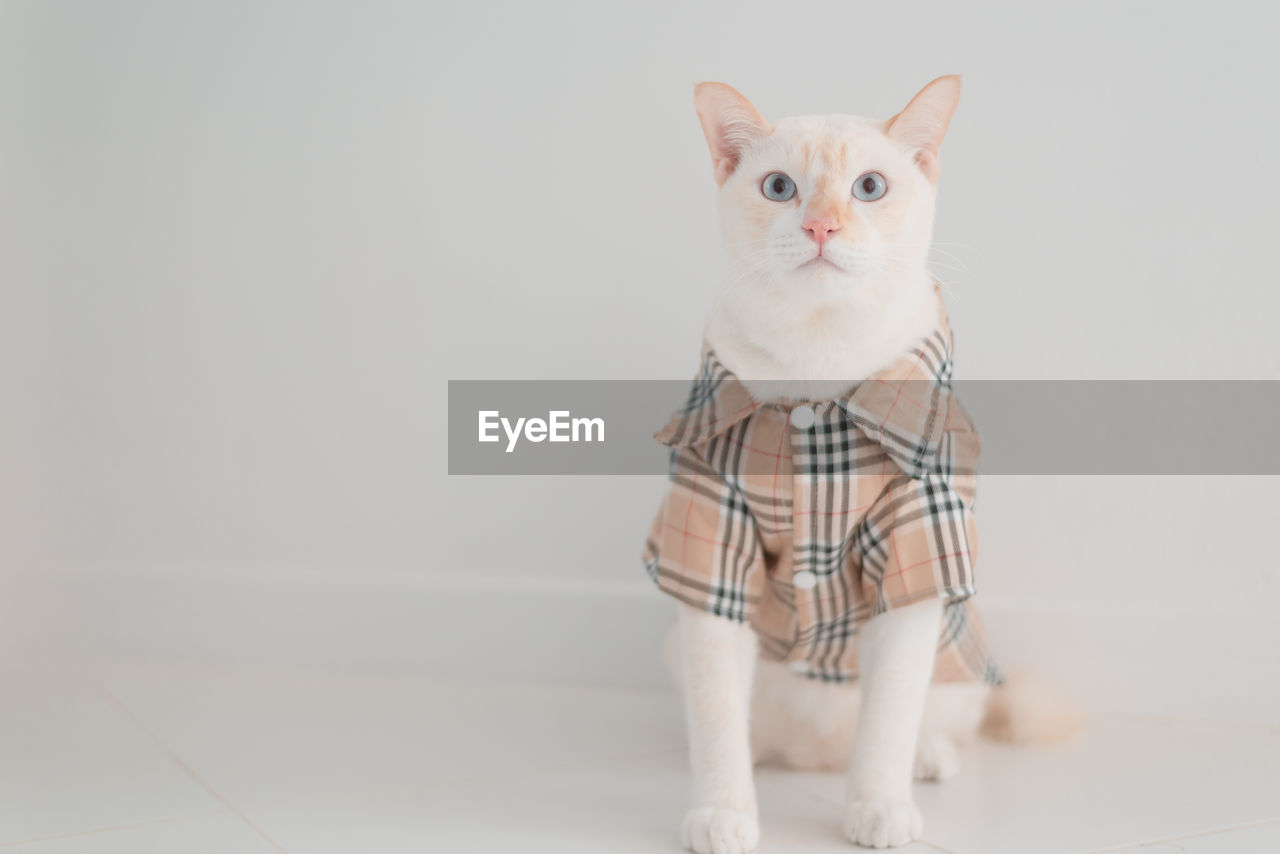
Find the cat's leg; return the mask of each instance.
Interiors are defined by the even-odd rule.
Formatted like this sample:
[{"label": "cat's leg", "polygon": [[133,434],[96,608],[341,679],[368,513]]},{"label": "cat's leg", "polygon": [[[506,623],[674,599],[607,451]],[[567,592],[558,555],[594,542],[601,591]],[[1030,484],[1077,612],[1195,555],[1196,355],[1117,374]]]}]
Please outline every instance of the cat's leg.
[{"label": "cat's leg", "polygon": [[699,854],[743,854],[755,848],[760,838],[749,741],[748,714],[752,670],[756,654],[754,633],[748,626],[681,604],[679,608],[680,651],[694,792],[694,806],[686,813],[682,827],[683,845]]},{"label": "cat's leg", "polygon": [[870,620],[859,634],[859,661],[862,701],[849,774],[845,831],[851,840],[863,846],[880,848],[901,845],[921,837],[922,820],[911,794],[914,756],[932,670],[942,611],[942,601],[934,599],[891,610]]},{"label": "cat's leg", "polygon": [[953,777],[959,770],[959,747],[975,737],[982,722],[990,690],[987,684],[980,682],[948,682],[931,684],[928,691],[916,752],[914,773],[916,780],[939,781]]}]

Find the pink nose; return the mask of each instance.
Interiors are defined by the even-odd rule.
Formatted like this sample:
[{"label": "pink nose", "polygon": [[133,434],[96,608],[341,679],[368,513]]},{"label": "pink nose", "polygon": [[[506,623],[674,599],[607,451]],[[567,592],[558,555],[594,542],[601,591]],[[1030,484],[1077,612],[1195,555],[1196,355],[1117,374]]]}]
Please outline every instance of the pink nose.
[{"label": "pink nose", "polygon": [[839,230],[839,225],[834,219],[820,218],[811,218],[802,225],[803,229],[808,232],[813,240],[817,243],[820,250],[830,236]]}]

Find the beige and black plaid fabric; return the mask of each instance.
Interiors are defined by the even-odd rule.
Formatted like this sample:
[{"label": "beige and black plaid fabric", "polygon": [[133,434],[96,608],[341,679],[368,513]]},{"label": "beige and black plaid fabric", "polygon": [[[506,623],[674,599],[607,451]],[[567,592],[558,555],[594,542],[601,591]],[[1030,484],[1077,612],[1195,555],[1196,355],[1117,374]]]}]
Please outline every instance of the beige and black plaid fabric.
[{"label": "beige and black plaid fabric", "polygon": [[690,605],[754,626],[764,656],[789,663],[793,670],[828,681],[849,681],[857,676],[856,634],[862,622],[889,609],[936,597],[947,601],[934,676],[936,681],[1000,681],[972,606],[977,539],[972,510],[979,443],[972,422],[951,394],[951,335],[944,316],[938,330],[892,367],[859,384],[839,400],[758,403],[707,347],[687,402],[656,437],[671,448],[670,487],[643,550],[647,570],[660,589]]}]

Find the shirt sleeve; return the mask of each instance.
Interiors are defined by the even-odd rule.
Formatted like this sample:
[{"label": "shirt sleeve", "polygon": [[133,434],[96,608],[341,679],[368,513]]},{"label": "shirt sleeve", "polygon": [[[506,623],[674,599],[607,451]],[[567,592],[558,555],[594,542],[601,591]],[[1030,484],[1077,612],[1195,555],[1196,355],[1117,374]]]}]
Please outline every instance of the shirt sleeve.
[{"label": "shirt sleeve", "polygon": [[766,570],[756,527],[741,489],[717,472],[693,447],[672,448],[669,490],[650,528],[643,555],[647,571],[660,590],[689,605],[738,622],[748,622],[762,594]]},{"label": "shirt sleeve", "polygon": [[872,607],[872,615],[935,597],[952,604],[975,594],[973,567],[977,557],[977,534],[967,480],[930,472],[919,477],[899,476],[883,491],[855,533],[853,544],[861,561],[861,583],[865,599]]}]

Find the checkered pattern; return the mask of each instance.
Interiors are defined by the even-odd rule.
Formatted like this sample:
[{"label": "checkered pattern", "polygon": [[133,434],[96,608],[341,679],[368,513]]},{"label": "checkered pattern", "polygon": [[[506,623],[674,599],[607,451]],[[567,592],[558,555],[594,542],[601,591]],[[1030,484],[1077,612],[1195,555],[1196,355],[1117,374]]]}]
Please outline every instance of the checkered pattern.
[{"label": "checkered pattern", "polygon": [[979,444],[972,422],[951,394],[951,335],[944,318],[938,330],[892,367],[859,384],[841,399],[807,403],[815,414],[813,426],[795,426],[789,416],[795,401],[757,402],[708,347],[687,401],[656,438],[671,447],[670,489],[652,527],[644,552],[647,570],[660,589],[686,603],[738,622],[749,622],[759,635],[762,654],[822,680],[847,681],[857,677],[856,634],[862,622],[889,609],[935,597],[947,602],[934,677],[936,681],[999,680],[970,602],[977,541],[972,509]]}]

